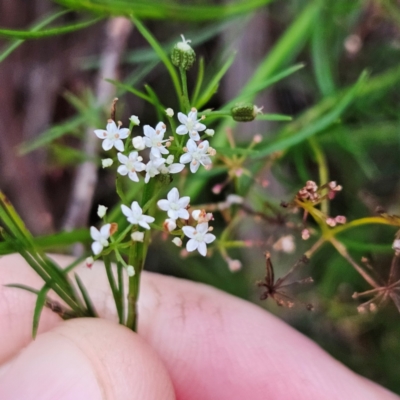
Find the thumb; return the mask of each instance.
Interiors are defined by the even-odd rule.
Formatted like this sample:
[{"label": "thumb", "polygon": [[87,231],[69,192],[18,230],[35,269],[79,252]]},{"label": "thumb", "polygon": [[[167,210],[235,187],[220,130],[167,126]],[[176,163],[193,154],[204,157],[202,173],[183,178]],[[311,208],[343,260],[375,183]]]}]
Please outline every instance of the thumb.
[{"label": "thumb", "polygon": [[38,336],[36,340],[23,350],[0,371],[0,400],[32,399],[51,400],[78,400],[82,399],[101,400],[143,399],[150,400],[160,399],[171,400],[175,399],[172,383],[165,368],[153,350],[137,335],[126,328],[102,319],[76,319],[61,324],[52,330]]}]

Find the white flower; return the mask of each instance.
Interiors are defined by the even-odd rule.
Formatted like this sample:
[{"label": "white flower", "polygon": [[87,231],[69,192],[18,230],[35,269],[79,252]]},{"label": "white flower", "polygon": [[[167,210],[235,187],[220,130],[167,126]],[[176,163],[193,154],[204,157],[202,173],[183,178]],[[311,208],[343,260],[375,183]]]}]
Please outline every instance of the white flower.
[{"label": "white flower", "polygon": [[169,217],[174,220],[181,218],[186,220],[189,219],[189,213],[186,208],[190,201],[190,197],[186,196],[179,198],[179,192],[177,188],[172,188],[167,195],[167,200],[165,199],[160,200],[156,203],[161,210],[166,211]]},{"label": "white flower", "polygon": [[211,137],[214,136],[215,132],[213,129],[206,129],[205,132],[207,135]]},{"label": "white flower", "polygon": [[132,139],[132,143],[135,149],[140,151],[144,149],[146,146],[144,140],[142,136],[137,136]]},{"label": "white flower", "polygon": [[94,241],[91,247],[94,254],[97,255],[101,253],[104,247],[107,247],[109,244],[108,240],[110,236],[110,232],[111,224],[105,224],[100,230],[100,231],[96,228],[92,226],[90,229],[90,233],[91,237]]},{"label": "white flower", "polygon": [[135,270],[133,266],[132,265],[128,265],[127,268],[127,273],[129,277],[133,277],[135,274]]},{"label": "white flower", "polygon": [[114,161],[110,158],[106,158],[108,159],[102,159],[102,168],[106,168],[112,166],[113,162]]},{"label": "white flower", "polygon": [[138,152],[135,151],[130,153],[128,157],[122,154],[123,153],[118,153],[118,158],[122,165],[119,166],[117,170],[118,173],[124,176],[128,174],[129,177],[132,181],[139,182],[139,179],[137,173],[138,172],[145,170],[146,167],[144,163],[142,163],[142,157],[138,156]]},{"label": "white flower", "polygon": [[160,174],[160,170],[165,162],[165,159],[156,157],[151,154],[150,155],[150,159],[146,166],[146,170],[145,183],[148,183],[150,179],[159,174]]},{"label": "white flower", "polygon": [[198,132],[202,131],[206,129],[205,125],[198,122],[202,119],[197,120],[197,110],[193,107],[187,116],[179,111],[178,118],[182,125],[178,126],[176,133],[180,135],[184,135],[188,133],[190,138],[197,141],[201,139]]},{"label": "white flower", "polygon": [[102,205],[100,205],[98,206],[97,215],[101,218],[103,218],[106,214],[106,212],[108,208]]},{"label": "white flower", "polygon": [[140,121],[138,117],[138,116],[133,115],[129,118],[130,120],[134,125],[138,126],[140,125]]},{"label": "white flower", "polygon": [[202,142],[197,146],[193,139],[189,139],[186,146],[187,148],[187,153],[183,154],[180,158],[180,163],[186,164],[190,162],[190,169],[192,173],[196,173],[201,163],[204,166],[211,165],[212,163],[210,158],[207,152],[210,143],[206,140]]},{"label": "white flower", "polygon": [[145,134],[144,140],[146,147],[151,148],[151,153],[156,157],[162,157],[161,154],[167,154],[170,152],[161,144],[168,141],[169,139],[163,140],[165,131],[166,131],[166,127],[163,122],[159,122],[156,127],[156,129],[154,129],[148,125],[144,125],[144,136]]},{"label": "white flower", "polygon": [[168,230],[166,231],[171,232],[176,229],[177,225],[176,224],[176,220],[174,219],[166,219],[163,225],[165,230]]},{"label": "white flower", "polygon": [[147,224],[155,221],[154,217],[148,216],[143,214],[142,210],[138,203],[139,202],[133,201],[130,208],[124,205],[120,205],[123,213],[127,218],[128,222],[132,224],[137,225],[137,224],[146,229],[150,229],[150,226]]},{"label": "white flower", "polygon": [[167,116],[169,117],[173,117],[174,116],[174,112],[172,108],[167,108],[165,111]]},{"label": "white flower", "polygon": [[182,245],[182,241],[179,237],[175,237],[172,241],[172,243],[174,243],[177,247],[181,247]]},{"label": "white flower", "polygon": [[110,150],[113,147],[122,152],[124,149],[124,145],[122,140],[128,137],[130,132],[129,129],[125,128],[120,129],[113,120],[109,119],[105,130],[98,129],[94,131],[94,132],[98,138],[103,139],[102,148],[106,151]]},{"label": "white flower", "polygon": [[207,252],[207,248],[206,244],[213,242],[216,238],[214,234],[208,233],[208,222],[197,224],[196,228],[189,226],[184,226],[182,229],[185,235],[190,238],[186,245],[186,249],[189,253],[197,249],[201,255],[206,256]]},{"label": "white flower", "polygon": [[144,232],[138,231],[136,231],[132,233],[131,236],[132,241],[143,242],[144,238]]}]

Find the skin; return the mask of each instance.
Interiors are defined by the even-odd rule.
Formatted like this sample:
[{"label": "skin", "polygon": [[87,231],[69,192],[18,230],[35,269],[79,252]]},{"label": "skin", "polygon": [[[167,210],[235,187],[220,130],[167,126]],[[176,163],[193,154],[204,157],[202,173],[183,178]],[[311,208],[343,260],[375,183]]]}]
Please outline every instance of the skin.
[{"label": "skin", "polygon": [[[67,399],[148,400],[158,399],[199,400],[267,400],[320,400],[347,399],[380,400],[399,399],[396,395],[351,371],[328,355],[313,342],[261,308],[207,286],[156,274],[144,273],[139,307],[140,319],[138,335],[117,324],[113,305],[103,268],[97,263],[90,270],[84,267],[78,268],[79,274],[84,282],[102,319],[78,319],[65,322],[48,309],[43,311],[38,338],[33,342],[30,336],[35,296],[23,291],[2,286],[8,283],[19,283],[39,288],[42,282],[18,255],[0,258],[0,400]],[[56,261],[64,266],[70,261],[67,257],[55,256]]]}]

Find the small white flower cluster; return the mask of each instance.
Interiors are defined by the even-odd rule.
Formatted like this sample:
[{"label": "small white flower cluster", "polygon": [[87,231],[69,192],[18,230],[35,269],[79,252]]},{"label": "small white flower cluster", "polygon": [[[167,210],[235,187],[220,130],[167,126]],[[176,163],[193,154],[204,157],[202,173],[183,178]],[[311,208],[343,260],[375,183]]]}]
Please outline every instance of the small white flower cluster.
[{"label": "small white flower cluster", "polygon": [[[192,217],[197,223],[196,227],[186,225],[182,227],[182,231],[189,239],[186,246],[187,251],[190,252],[197,250],[201,255],[206,256],[207,252],[207,247],[206,245],[211,243],[216,239],[216,236],[208,232],[213,228],[208,226],[208,223],[213,217],[211,213],[207,213],[203,210],[194,210],[192,213]],[[167,212],[169,218],[165,220],[164,227],[170,232],[176,229],[178,219],[182,219],[188,221],[190,217],[188,210],[190,200],[189,196],[179,197],[179,192],[177,188],[172,188],[167,195],[167,199],[158,200],[157,204],[160,209]],[[182,240],[177,237],[173,239],[173,243],[180,247],[182,244]]]},{"label": "small white flower cluster", "polygon": [[[117,169],[118,174],[127,177],[134,182],[139,182],[139,172],[145,172],[144,182],[148,183],[150,179],[160,174],[175,174],[184,170],[185,164],[190,164],[191,173],[196,173],[201,165],[209,169],[212,163],[210,157],[216,154],[215,149],[211,148],[207,140],[201,141],[199,132],[205,131],[207,135],[212,136],[215,131],[206,128],[197,117],[197,110],[193,107],[187,116],[179,111],[177,117],[181,124],[176,130],[176,135],[190,135],[181,154],[174,154],[179,157],[179,163],[174,163],[174,156],[169,151],[173,137],[165,138],[167,126],[162,122],[158,122],[155,129],[148,125],[143,126],[143,136],[137,136],[133,138],[131,147],[124,144],[123,139],[127,139],[130,133],[129,129],[121,127],[121,123],[116,124],[113,120],[109,119],[105,130],[99,129],[94,131],[95,135],[102,140],[102,148],[107,151],[113,148],[118,149],[117,158],[120,164]],[[190,200],[189,196],[179,197],[178,189],[174,188],[168,193],[167,199],[157,201],[160,209],[167,212],[169,218],[165,220],[164,227],[170,232],[176,229],[178,219],[189,220],[188,208]],[[207,214],[201,217],[201,212],[198,210],[191,215],[198,223],[196,227],[184,226],[182,230],[190,239],[187,244],[187,251],[198,250],[204,257],[207,251],[206,244],[210,243],[215,240],[215,236],[208,232],[213,229],[208,224]],[[149,224],[155,221],[154,217],[143,214],[143,210],[137,201],[133,201],[130,207],[122,204],[121,209],[130,224],[139,226],[144,229],[151,229]],[[94,227],[89,228],[93,240],[92,251],[97,257],[109,243],[109,239],[112,234],[111,224],[107,223],[99,230]],[[133,241],[143,241],[144,233],[136,230],[131,237]],[[149,148],[149,161],[145,164],[139,152]],[[104,169],[113,164],[113,159],[108,158],[101,161]],[[98,213],[100,218],[105,217],[106,207],[100,205]],[[131,116],[130,120],[133,125],[140,125],[138,116]],[[173,117],[174,113],[172,109],[167,109],[166,113],[169,118]],[[182,243],[180,238],[175,238],[174,243],[178,245]],[[132,275],[132,267],[128,272]],[[128,151],[130,147],[134,151]]]},{"label": "small white flower cluster", "polygon": [[[200,165],[210,169],[212,163],[210,157],[216,154],[215,149],[209,146],[209,142],[205,140],[201,142],[199,132],[206,131],[206,134],[212,136],[215,131],[206,128],[204,124],[200,123],[201,119],[197,119],[197,110],[193,107],[187,116],[179,111],[178,119],[181,123],[176,130],[176,134],[181,135],[189,135],[189,138],[184,148],[184,154],[180,155],[179,163],[174,163],[174,156],[169,154],[168,148],[171,144],[174,137],[164,138],[166,131],[166,126],[162,121],[156,125],[155,129],[148,125],[143,126],[144,136],[137,136],[132,139],[132,145],[135,150],[126,155],[123,153],[125,148],[122,139],[126,139],[129,135],[129,129],[121,128],[113,120],[109,120],[105,130],[95,130],[96,136],[103,140],[102,146],[104,150],[109,150],[115,147],[119,152],[117,156],[120,163],[117,172],[135,182],[139,182],[138,172],[146,171],[145,183],[148,183],[150,179],[159,174],[173,174],[181,172],[184,168],[184,164],[190,164],[190,169],[193,174],[199,169]],[[142,163],[143,159],[138,152],[148,148],[150,151],[149,160],[147,164]],[[103,159],[102,164],[103,168],[111,166],[113,162],[112,159]],[[140,122],[136,116],[131,116],[130,121],[138,126]],[[174,114],[172,109],[167,109],[166,114],[171,118]]]}]

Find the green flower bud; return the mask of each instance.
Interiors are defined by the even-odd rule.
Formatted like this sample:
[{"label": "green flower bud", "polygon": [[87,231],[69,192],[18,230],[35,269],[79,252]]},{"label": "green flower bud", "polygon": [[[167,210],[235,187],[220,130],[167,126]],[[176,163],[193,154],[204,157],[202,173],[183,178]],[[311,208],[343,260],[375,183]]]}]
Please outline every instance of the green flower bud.
[{"label": "green flower bud", "polygon": [[251,103],[239,103],[234,106],[231,109],[232,118],[236,121],[243,122],[253,121],[256,118],[257,114],[261,114],[262,107],[260,108]]},{"label": "green flower bud", "polygon": [[194,63],[196,58],[196,54],[192,48],[189,44],[192,40],[186,40],[182,34],[182,41],[177,43],[174,47],[172,51],[171,58],[173,64],[178,67],[187,70],[189,70]]}]

